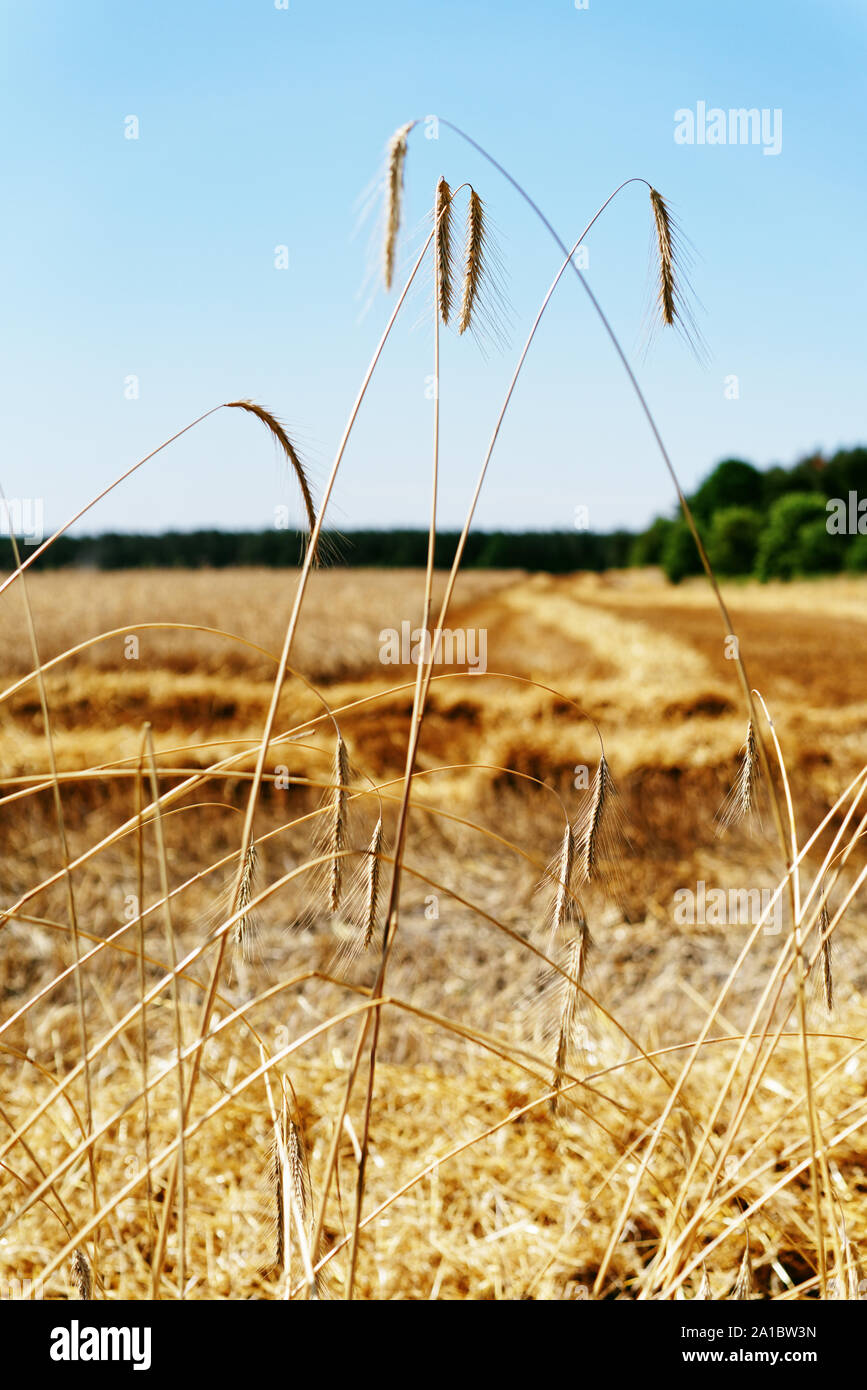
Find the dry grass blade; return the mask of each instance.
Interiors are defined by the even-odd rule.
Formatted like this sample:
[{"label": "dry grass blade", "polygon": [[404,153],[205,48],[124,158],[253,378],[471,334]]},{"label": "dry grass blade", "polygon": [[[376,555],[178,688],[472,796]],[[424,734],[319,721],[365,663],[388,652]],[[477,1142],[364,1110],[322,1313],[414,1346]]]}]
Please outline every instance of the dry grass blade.
[{"label": "dry grass blade", "polygon": [[436,253],[437,295],[440,314],[444,325],[448,324],[451,311],[453,295],[453,259],[451,235],[451,219],[452,197],[451,190],[445,178],[441,177],[437,185],[435,205],[436,235],[435,243]]},{"label": "dry grass blade", "polygon": [[[302,496],[307,522],[308,530],[312,535],[316,522],[316,512],[312,492],[304,466],[297,451],[289,438],[283,425],[276,417],[256,403],[248,400],[240,400],[225,403],[226,408],[235,408],[243,410],[253,415],[263,423],[275,440],[295,473]],[[317,552],[314,556],[314,564],[320,559]]]},{"label": "dry grass blade", "polygon": [[81,1248],[77,1248],[73,1254],[70,1269],[70,1279],[79,1299],[87,1301],[93,1300],[93,1283],[90,1265],[86,1256]]},{"label": "dry grass blade", "polygon": [[390,290],[393,284],[397,237],[400,226],[404,177],[404,169],[407,150],[407,137],[415,122],[410,122],[396,131],[389,142],[386,179],[386,201],[384,255],[384,280],[386,289]]},{"label": "dry grass blade", "polygon": [[459,333],[463,334],[472,324],[473,314],[485,270],[486,231],[483,204],[475,190],[471,189],[468,209],[462,295],[459,320]]},{"label": "dry grass blade", "polygon": [[702,1262],[702,1275],[698,1291],[695,1297],[696,1301],[703,1300],[701,1301],[712,1300],[712,1292],[709,1277],[706,1266]]}]

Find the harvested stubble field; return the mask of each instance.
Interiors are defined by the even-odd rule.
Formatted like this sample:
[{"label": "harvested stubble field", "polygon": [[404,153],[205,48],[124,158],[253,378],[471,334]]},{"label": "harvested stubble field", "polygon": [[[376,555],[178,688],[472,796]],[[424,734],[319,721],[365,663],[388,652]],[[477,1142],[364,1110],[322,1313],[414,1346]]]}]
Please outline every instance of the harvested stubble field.
[{"label": "harvested stubble field", "polygon": [[[487,571],[460,576],[448,624],[488,635],[485,674],[436,671],[416,765],[397,932],[384,995],[368,1144],[364,1144],[365,1067],[340,1124],[350,1061],[378,967],[379,920],[368,953],[355,951],[380,810],[387,867],[412,710],[414,669],[380,662],[380,634],[421,611],[424,574],[329,570],[313,574],[280,704],[255,829],[257,847],[239,936],[256,948],[226,954],[175,1186],[170,1151],[178,1142],[178,1065],[187,1081],[220,929],[231,909],[241,818],[297,575],[290,572],[37,573],[28,577],[72,873],[65,881],[39,685],[33,678],[20,585],[0,599],[2,838],[0,852],[0,1062],[3,1071],[0,1280],[63,1299],[82,1287],[70,1274],[73,1251],[83,1250],[99,1297],[271,1298],[345,1292],[360,1154],[367,1154],[354,1295],[365,1298],[805,1297],[826,1296],[864,1296],[857,1250],[867,1242],[866,917],[856,894],[833,930],[833,1009],[826,1008],[814,899],[803,915],[805,956],[817,955],[799,1028],[793,968],[777,989],[776,963],[793,959],[788,900],[774,920],[683,921],[676,907],[684,890],[773,890],[786,872],[767,804],[720,836],[714,817],[737,778],[746,725],[742,698],[706,585],[669,586],[651,572],[556,577]],[[864,764],[867,583],[841,579],[725,591],[752,680],[766,701],[780,740],[802,846]],[[599,764],[599,726],[625,838],[600,845],[565,968],[583,989],[568,991],[537,953],[557,955],[557,885],[564,823],[591,824]],[[806,896],[843,817],[839,809],[803,862],[800,891]],[[828,897],[832,918],[862,866],[858,843]],[[180,792],[136,825],[154,785]],[[816,1135],[819,1219],[811,1182],[808,1113]],[[333,1145],[338,1164],[323,1208],[320,1192]],[[349,761],[335,778],[335,720]],[[82,1073],[82,1008],[92,1062]],[[812,1097],[805,1106],[805,1035]],[[175,994],[171,956],[185,965]]]}]

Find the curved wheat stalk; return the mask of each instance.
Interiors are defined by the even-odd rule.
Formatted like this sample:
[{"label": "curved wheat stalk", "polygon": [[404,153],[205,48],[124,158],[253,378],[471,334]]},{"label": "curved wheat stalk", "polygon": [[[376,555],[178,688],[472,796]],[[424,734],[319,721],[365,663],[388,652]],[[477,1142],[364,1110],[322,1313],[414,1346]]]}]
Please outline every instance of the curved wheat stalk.
[{"label": "curved wheat stalk", "polygon": [[[295,473],[303,499],[309,533],[313,535],[316,524],[316,511],[310,486],[304,466],[282,423],[272,414],[256,403],[249,400],[238,400],[224,403],[226,408],[235,408],[243,410],[253,415],[263,423],[277,443]],[[318,536],[314,548],[313,562],[317,563],[320,557],[319,542]]]}]

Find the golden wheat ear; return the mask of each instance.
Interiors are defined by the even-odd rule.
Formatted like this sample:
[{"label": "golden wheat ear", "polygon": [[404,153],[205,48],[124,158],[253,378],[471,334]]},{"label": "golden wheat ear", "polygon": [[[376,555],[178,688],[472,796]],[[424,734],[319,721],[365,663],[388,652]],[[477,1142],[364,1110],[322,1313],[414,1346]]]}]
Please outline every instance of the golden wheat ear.
[{"label": "golden wheat ear", "polygon": [[407,138],[415,123],[410,122],[397,130],[391,138],[388,148],[386,176],[386,187],[385,228],[383,254],[383,275],[386,289],[390,290],[393,284],[397,241],[400,226],[403,196],[404,171],[407,149]]},{"label": "golden wheat ear", "polygon": [[467,216],[462,293],[458,330],[461,335],[471,326],[486,266],[486,244],[487,236],[484,209],[481,199],[475,190],[471,189]]},{"label": "golden wheat ear", "polygon": [[691,301],[694,297],[688,280],[688,265],[690,258],[685,241],[673,216],[668,201],[652,186],[650,192],[657,265],[656,323],[664,326],[679,328],[698,358],[706,359],[708,354],[691,307]]},{"label": "golden wheat ear", "polygon": [[436,234],[435,238],[436,254],[437,298],[441,318],[444,325],[448,324],[452,306],[453,290],[453,258],[451,232],[452,198],[451,190],[445,178],[441,176],[437,185],[434,211]]},{"label": "golden wheat ear", "polygon": [[628,845],[616,789],[604,752],[600,757],[592,786],[589,791],[584,809],[578,818],[575,826],[576,862],[579,884],[597,883],[619,900],[623,897],[623,870],[622,861]]},{"label": "golden wheat ear", "polygon": [[820,970],[821,991],[826,1011],[829,1015],[833,1013],[834,995],[832,956],[832,944],[831,937],[827,935],[830,924],[830,916],[827,899],[822,905],[817,924],[820,946],[818,962]]},{"label": "golden wheat ear", "polygon": [[757,797],[760,773],[760,765],[754,727],[751,719],[748,723],[746,739],[741,751],[739,768],[736,780],[716,815],[716,834],[721,835],[728,829],[742,820],[750,818],[757,810]]},{"label": "golden wheat ear", "polygon": [[[305,468],[297,451],[289,438],[283,425],[276,417],[261,406],[248,399],[224,403],[225,408],[236,408],[252,414],[263,423],[279,446],[284,456],[294,471],[301,493],[306,515],[309,537],[313,534],[316,522],[316,510],[313,499],[313,495]],[[319,546],[313,556],[314,564],[318,563],[320,559]]]},{"label": "golden wheat ear", "polygon": [[79,1299],[89,1301],[93,1299],[93,1285],[91,1269],[87,1257],[79,1246],[73,1253],[70,1268],[70,1279]]},{"label": "golden wheat ear", "polygon": [[585,916],[581,907],[570,903],[568,916],[571,938],[567,944],[564,967],[569,978],[559,977],[559,1004],[556,1047],[552,1086],[556,1093],[551,1102],[551,1108],[556,1114],[562,1102],[561,1090],[568,1080],[568,1074],[574,1063],[582,1060],[579,1036],[581,994],[588,956],[592,943]]},{"label": "golden wheat ear", "polygon": [[730,1300],[752,1300],[754,1287],[749,1241],[749,1236],[747,1232],[747,1241],[735,1284],[730,1296]]},{"label": "golden wheat ear", "polygon": [[[245,911],[243,916],[238,918],[233,929],[233,941],[236,949],[245,963],[250,964],[257,958],[258,921],[254,913]],[[255,843],[251,843],[245,857],[238,899],[238,909],[248,909],[251,901],[255,894],[254,890],[258,856]]]}]

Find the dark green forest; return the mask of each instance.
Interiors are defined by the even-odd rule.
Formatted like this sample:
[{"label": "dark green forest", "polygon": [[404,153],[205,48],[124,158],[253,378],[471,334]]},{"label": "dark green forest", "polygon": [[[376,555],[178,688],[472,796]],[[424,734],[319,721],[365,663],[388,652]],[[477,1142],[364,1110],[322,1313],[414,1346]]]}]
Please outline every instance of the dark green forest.
[{"label": "dark green forest", "polygon": [[[813,455],[792,465],[760,470],[746,461],[731,458],[720,461],[688,499],[712,565],[720,576],[753,576],[763,580],[842,571],[867,572],[867,447],[856,447],[830,456]],[[468,538],[463,565],[469,568],[512,568],[557,573],[659,565],[673,583],[702,571],[693,537],[679,512],[656,518],[645,531],[474,532]],[[63,535],[35,563],[44,569],[74,566],[101,570],[249,566],[283,567],[297,565],[303,552],[303,535],[291,530],[235,532],[213,529],[153,535],[110,533],[89,537]],[[323,550],[332,565],[356,567],[420,567],[426,563],[427,532],[419,529],[325,532]],[[443,532],[437,537],[436,564],[441,568],[451,564],[459,533]],[[31,549],[22,538],[22,553]]]}]

